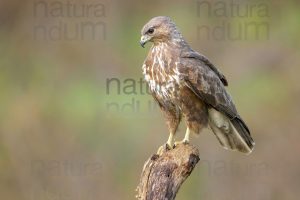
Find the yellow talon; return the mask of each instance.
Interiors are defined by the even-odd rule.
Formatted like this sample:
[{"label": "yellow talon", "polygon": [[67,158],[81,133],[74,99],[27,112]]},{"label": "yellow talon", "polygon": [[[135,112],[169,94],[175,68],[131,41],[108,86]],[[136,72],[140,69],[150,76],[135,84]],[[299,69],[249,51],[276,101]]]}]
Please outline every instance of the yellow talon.
[{"label": "yellow talon", "polygon": [[173,148],[174,148],[178,145],[181,144],[189,144],[190,130],[191,129],[187,128],[185,136],[183,140],[181,141],[176,141],[174,144]]},{"label": "yellow talon", "polygon": [[174,136],[174,133],[171,133],[170,132],[169,137],[167,141],[167,143],[160,147],[159,148],[157,152],[158,155],[161,155],[165,152],[172,149],[172,144]]},{"label": "yellow talon", "polygon": [[179,145],[182,144],[187,145],[185,144],[189,144],[189,141],[187,140],[183,140],[181,141],[177,141],[174,143],[173,148],[174,148]]},{"label": "yellow talon", "polygon": [[158,151],[157,152],[158,155],[161,155],[169,150],[171,150],[171,146],[170,145],[166,143],[166,144],[163,145],[159,147]]}]

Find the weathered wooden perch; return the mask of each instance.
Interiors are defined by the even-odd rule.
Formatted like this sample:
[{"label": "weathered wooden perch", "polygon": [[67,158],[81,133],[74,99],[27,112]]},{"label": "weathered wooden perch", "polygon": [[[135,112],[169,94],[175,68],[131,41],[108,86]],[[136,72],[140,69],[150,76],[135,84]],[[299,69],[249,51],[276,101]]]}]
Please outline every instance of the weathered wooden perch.
[{"label": "weathered wooden perch", "polygon": [[137,188],[138,195],[136,197],[140,200],[171,200],[175,199],[177,193],[181,185],[192,172],[195,166],[199,160],[199,152],[197,148],[191,145],[187,144],[179,144],[173,149],[167,151],[163,153],[160,156],[156,154],[153,155],[145,162],[138,187]]}]

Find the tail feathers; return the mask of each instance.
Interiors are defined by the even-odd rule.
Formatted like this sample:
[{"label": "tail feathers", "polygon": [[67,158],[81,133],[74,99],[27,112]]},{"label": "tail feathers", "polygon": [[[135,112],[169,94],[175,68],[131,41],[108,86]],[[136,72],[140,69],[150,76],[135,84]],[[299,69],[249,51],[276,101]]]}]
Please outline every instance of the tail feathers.
[{"label": "tail feathers", "polygon": [[235,127],[233,127],[239,134],[243,139],[244,141],[248,146],[251,150],[252,151],[254,147],[255,143],[250,134],[250,132],[248,128],[242,119],[238,118],[235,118],[231,120],[231,124]]},{"label": "tail feathers", "polygon": [[212,130],[216,136],[222,146],[226,149],[237,150],[244,153],[249,154],[251,153],[253,149],[255,144],[250,134],[250,132],[248,128],[244,122],[239,118],[229,119],[229,118],[218,111],[212,108],[210,109],[209,110],[209,123]]}]

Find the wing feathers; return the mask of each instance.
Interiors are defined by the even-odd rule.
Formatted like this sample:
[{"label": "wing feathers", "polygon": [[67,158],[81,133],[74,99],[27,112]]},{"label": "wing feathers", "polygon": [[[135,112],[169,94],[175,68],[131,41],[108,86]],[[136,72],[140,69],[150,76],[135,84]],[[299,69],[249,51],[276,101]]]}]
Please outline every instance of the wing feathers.
[{"label": "wing feathers", "polygon": [[210,119],[213,123],[210,124],[213,131],[217,137],[219,141],[225,148],[229,149],[238,150],[245,153],[250,153],[254,146],[254,142],[251,136],[248,128],[244,121],[240,117],[230,96],[227,92],[219,77],[214,73],[210,67],[206,65],[193,59],[188,59],[188,72],[185,76],[185,84],[200,99],[207,104],[210,110],[215,110],[218,116],[217,120],[213,118]]},{"label": "wing feathers", "polygon": [[249,130],[243,121],[239,118],[235,118],[231,120],[231,122],[234,127],[240,135],[244,140],[250,149],[252,150],[255,144],[254,141],[251,136]]},{"label": "wing feathers", "polygon": [[203,62],[206,65],[213,71],[214,71],[219,78],[222,82],[225,85],[223,86],[228,86],[228,82],[225,76],[210,62],[207,57],[194,51],[190,50],[191,51],[183,52],[181,56],[183,58],[189,58],[198,59],[198,60]]}]

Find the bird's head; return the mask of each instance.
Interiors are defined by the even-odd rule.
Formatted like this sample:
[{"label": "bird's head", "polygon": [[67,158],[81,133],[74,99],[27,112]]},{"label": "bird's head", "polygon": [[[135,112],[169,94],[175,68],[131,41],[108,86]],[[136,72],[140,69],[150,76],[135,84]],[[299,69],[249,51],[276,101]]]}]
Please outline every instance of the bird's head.
[{"label": "bird's head", "polygon": [[157,44],[161,42],[165,42],[170,41],[173,39],[181,39],[181,35],[177,29],[175,24],[169,17],[163,16],[153,17],[148,23],[147,22],[144,26],[141,31],[141,38],[140,43],[142,47],[149,41],[155,43],[153,44]]}]

